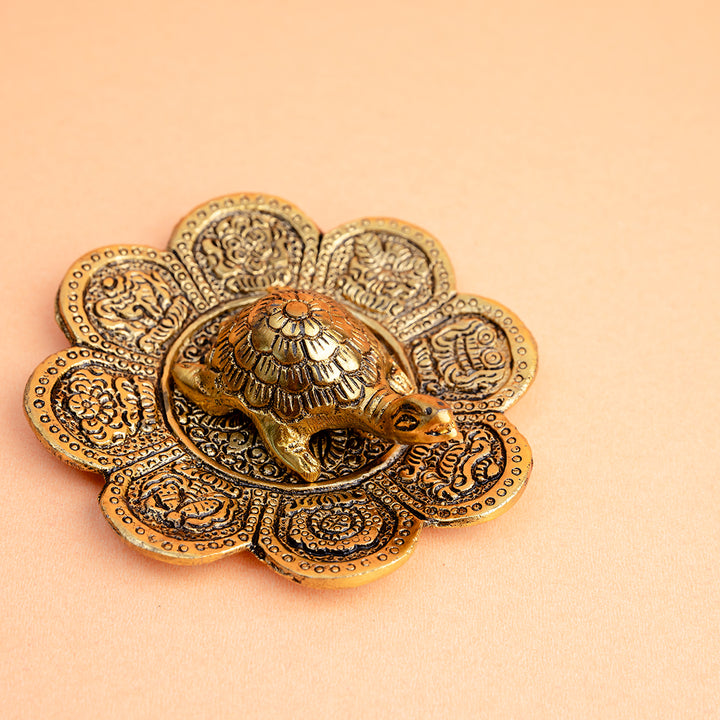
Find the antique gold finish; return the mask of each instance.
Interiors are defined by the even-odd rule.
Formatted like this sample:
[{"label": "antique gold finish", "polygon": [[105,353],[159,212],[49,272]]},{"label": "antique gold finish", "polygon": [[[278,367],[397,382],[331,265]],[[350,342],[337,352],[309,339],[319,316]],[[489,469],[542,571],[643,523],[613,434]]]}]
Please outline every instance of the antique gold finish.
[{"label": "antique gold finish", "polygon": [[416,226],[385,218],[363,218],[322,236],[312,221],[289,202],[266,195],[236,195],[217,198],[195,209],[178,224],[166,252],[138,246],[109,246],[83,256],[69,271],[58,293],[57,317],[73,347],[55,354],[39,366],[28,382],[24,400],[29,420],[44,444],[68,463],[102,473],[107,480],[99,500],[109,522],[123,538],[143,551],[170,562],[201,563],[247,549],[292,580],[336,587],[361,584],[393,570],[408,558],[423,525],[457,525],[485,521],[509,508],[525,486],[532,462],[528,444],[502,414],[531,384],[537,364],[536,346],[525,326],[507,309],[487,299],[456,293],[451,266],[438,241]]},{"label": "antique gold finish", "polygon": [[445,402],[417,393],[406,375],[368,328],[362,325],[345,308],[331,298],[313,291],[270,287],[266,295],[222,323],[206,363],[174,363],[172,372],[177,388],[209,415],[225,415],[238,410],[250,417],[266,447],[276,459],[312,484],[320,474],[320,464],[309,448],[310,437],[323,430],[356,429],[398,444],[433,443],[454,439],[457,435],[451,408]]}]

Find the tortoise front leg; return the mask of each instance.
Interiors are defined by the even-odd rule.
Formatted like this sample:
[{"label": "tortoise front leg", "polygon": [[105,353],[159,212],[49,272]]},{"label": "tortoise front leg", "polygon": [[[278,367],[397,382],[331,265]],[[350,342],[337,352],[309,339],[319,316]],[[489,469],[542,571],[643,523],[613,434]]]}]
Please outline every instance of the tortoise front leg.
[{"label": "tortoise front leg", "polygon": [[257,414],[252,417],[265,445],[280,462],[298,474],[309,483],[315,482],[319,476],[321,468],[320,464],[310,450],[309,445],[310,436],[291,425],[281,424],[270,416]]}]

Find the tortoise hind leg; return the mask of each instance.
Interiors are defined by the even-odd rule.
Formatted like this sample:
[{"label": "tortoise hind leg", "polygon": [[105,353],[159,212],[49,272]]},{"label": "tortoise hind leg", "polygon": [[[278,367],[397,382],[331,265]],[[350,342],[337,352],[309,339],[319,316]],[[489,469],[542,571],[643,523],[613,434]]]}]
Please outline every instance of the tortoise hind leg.
[{"label": "tortoise hind leg", "polygon": [[217,373],[205,365],[196,363],[174,363],[172,373],[175,383],[182,392],[205,412],[212,415],[225,415],[238,408],[233,405],[229,404],[226,398],[218,395],[216,382]]},{"label": "tortoise hind leg", "polygon": [[297,473],[309,483],[315,482],[320,474],[321,465],[309,449],[310,436],[297,430],[291,426],[279,423],[267,415],[256,415],[252,417],[264,443],[271,452],[281,463]]}]

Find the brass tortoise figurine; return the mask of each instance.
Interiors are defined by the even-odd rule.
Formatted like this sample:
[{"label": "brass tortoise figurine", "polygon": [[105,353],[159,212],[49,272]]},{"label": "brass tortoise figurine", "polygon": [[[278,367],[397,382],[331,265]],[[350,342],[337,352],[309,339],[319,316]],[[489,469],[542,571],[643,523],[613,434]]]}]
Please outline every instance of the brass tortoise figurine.
[{"label": "brass tortoise figurine", "polygon": [[458,436],[450,406],[441,400],[415,392],[407,376],[371,330],[330,297],[315,292],[284,287],[270,287],[267,294],[223,322],[206,363],[175,363],[171,373],[180,390],[208,414],[223,415],[239,410],[252,420],[265,444],[278,460],[311,483],[317,480],[321,466],[307,445],[312,435],[324,429],[353,428],[401,444],[442,442]]}]

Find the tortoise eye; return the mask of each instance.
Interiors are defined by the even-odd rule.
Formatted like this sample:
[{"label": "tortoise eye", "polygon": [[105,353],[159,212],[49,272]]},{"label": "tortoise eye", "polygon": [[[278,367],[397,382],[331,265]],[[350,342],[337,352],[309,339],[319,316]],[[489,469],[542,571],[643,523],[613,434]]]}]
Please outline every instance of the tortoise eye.
[{"label": "tortoise eye", "polygon": [[401,431],[409,431],[413,430],[417,428],[419,424],[419,420],[414,416],[404,413],[395,420],[394,424],[396,428]]}]

